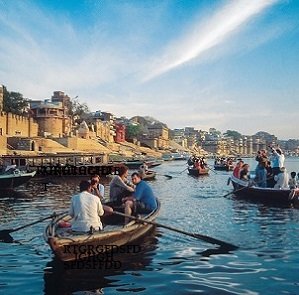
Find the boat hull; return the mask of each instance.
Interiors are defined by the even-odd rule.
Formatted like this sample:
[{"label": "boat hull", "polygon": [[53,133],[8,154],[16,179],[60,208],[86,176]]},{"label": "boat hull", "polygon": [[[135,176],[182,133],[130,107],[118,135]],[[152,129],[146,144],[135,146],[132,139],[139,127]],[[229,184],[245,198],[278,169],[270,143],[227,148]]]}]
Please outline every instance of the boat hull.
[{"label": "boat hull", "polygon": [[[130,244],[148,234],[155,226],[152,224],[143,224],[133,221],[132,221],[124,227],[114,231],[107,231],[97,232],[91,235],[88,234],[69,237],[60,237],[56,236],[57,223],[63,218],[61,217],[52,221],[45,230],[44,235],[45,240],[50,246],[53,252],[63,262],[85,259],[105,253],[108,253],[117,249],[124,249],[125,245]],[[144,219],[150,221],[154,221],[158,214],[160,209],[160,202],[157,209],[145,217]]]},{"label": "boat hull", "polygon": [[223,171],[233,171],[234,167],[233,165],[214,165],[214,170]]},{"label": "boat hull", "polygon": [[152,171],[150,171],[146,172],[143,176],[142,174],[142,179],[147,181],[152,180],[154,180],[156,176],[156,172]]},{"label": "boat hull", "polygon": [[32,172],[28,173],[10,174],[7,175],[3,174],[4,175],[0,175],[0,190],[3,189],[8,189],[17,187],[27,182],[32,178],[35,176],[36,172]]},{"label": "boat hull", "polygon": [[253,186],[248,186],[248,182],[238,179],[233,176],[230,179],[234,188],[234,194],[240,197],[244,197],[248,199],[269,203],[275,203],[283,205],[288,205],[296,203],[298,206],[298,197],[292,198],[293,194],[293,191],[289,189],[283,189],[265,188],[261,188]]},{"label": "boat hull", "polygon": [[209,169],[202,169],[200,170],[196,168],[188,168],[188,172],[190,175],[197,176],[208,175],[209,173]]}]

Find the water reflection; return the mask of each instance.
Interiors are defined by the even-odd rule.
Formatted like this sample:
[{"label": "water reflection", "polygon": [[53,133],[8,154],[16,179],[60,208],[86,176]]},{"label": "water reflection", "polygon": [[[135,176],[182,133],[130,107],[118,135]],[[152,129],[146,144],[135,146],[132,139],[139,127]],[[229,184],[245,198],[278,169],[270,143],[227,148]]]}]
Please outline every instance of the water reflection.
[{"label": "water reflection", "polygon": [[89,269],[90,265],[84,262],[77,264],[74,268],[71,263],[64,263],[55,258],[51,262],[47,263],[44,273],[44,288],[45,294],[66,294],[84,291],[84,294],[103,294],[103,289],[109,287],[120,288],[121,286],[122,291],[138,291],[138,290],[127,287],[125,283],[121,283],[123,279],[119,279],[119,275],[141,276],[140,272],[145,270],[150,271],[152,270],[150,266],[155,255],[158,241],[156,229],[154,229],[149,235],[134,243],[135,246],[142,242],[141,250],[136,253],[125,253],[121,254],[117,253],[113,254],[113,262],[119,262],[119,267],[115,268],[110,264],[106,264],[107,267],[95,266],[95,269]]}]

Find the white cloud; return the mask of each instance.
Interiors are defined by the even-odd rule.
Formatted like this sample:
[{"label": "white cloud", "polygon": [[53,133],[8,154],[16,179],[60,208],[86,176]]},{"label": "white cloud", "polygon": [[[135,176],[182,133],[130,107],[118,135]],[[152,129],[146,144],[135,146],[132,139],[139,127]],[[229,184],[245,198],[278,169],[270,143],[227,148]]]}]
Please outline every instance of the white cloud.
[{"label": "white cloud", "polygon": [[273,5],[278,0],[239,0],[237,1],[229,1],[229,4],[225,6],[208,19],[206,17],[205,22],[199,22],[195,24],[191,32],[188,32],[186,38],[185,36],[179,40],[175,40],[166,50],[162,58],[158,58],[154,63],[154,67],[145,78],[144,81],[152,79],[160,75],[186,63],[193,59],[197,58],[205,53],[214,47],[219,45],[228,39],[233,34],[241,30],[243,26],[255,16],[260,13],[269,6]]}]

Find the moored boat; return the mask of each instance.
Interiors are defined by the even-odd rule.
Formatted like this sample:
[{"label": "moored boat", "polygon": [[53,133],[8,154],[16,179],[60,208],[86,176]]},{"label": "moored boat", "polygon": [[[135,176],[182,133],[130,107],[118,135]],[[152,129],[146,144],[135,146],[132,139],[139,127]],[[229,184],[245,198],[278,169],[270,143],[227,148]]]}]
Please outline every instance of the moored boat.
[{"label": "moored boat", "polygon": [[209,173],[209,169],[207,168],[201,168],[197,169],[199,168],[188,167],[188,173],[191,175],[195,176],[208,175]]},{"label": "moored boat", "polygon": [[130,169],[137,169],[142,165],[143,165],[144,162],[140,160],[129,160],[122,163],[125,165]]},{"label": "moored boat", "polygon": [[171,154],[163,154],[162,157],[163,160],[166,161],[173,161],[174,159],[173,155]]},{"label": "moored boat", "polygon": [[189,157],[189,155],[184,153],[179,153],[180,152],[176,153],[173,153],[171,154],[173,158],[173,160],[187,160]]},{"label": "moored boat", "polygon": [[[104,219],[104,224],[113,224],[111,225],[106,225],[103,231],[92,233],[94,234],[84,233],[73,233],[70,228],[60,228],[59,225],[61,221],[67,221],[71,218],[66,215],[54,218],[46,228],[44,232],[44,238],[49,245],[56,256],[63,261],[74,261],[88,258],[112,251],[133,242],[146,235],[154,226],[153,224],[143,223],[133,220],[123,227],[123,219],[121,224],[115,225],[114,218],[119,217],[114,215],[108,216]],[[147,215],[143,216],[142,219],[153,222],[158,215],[160,208],[160,204],[158,201],[158,206],[156,210]]]},{"label": "moored boat", "polygon": [[156,172],[154,171],[149,170],[147,171],[146,172],[146,173],[142,175],[142,179],[145,180],[151,180],[155,179],[156,175]]},{"label": "moored boat", "polygon": [[293,203],[296,207],[299,205],[298,194],[299,194],[297,190],[286,189],[264,188],[258,187],[254,185],[250,182],[239,179],[233,176],[228,179],[231,181],[234,188],[234,194],[238,196],[258,201],[270,203],[277,203],[281,205],[289,205]]},{"label": "moored boat", "polygon": [[150,168],[159,166],[164,162],[161,160],[148,160],[144,163]]},{"label": "moored boat", "polygon": [[130,169],[136,169],[140,168],[141,165],[146,164],[148,167],[149,168],[158,166],[162,164],[162,161],[154,160],[143,160],[145,161],[137,160],[129,160],[122,163],[127,166]]},{"label": "moored boat", "polygon": [[30,172],[21,171],[17,169],[14,169],[16,170],[6,173],[0,174],[0,190],[3,189],[9,189],[17,187],[27,182],[36,175],[36,171]]},{"label": "moored boat", "polygon": [[214,167],[215,170],[222,171],[233,171],[234,167],[234,165],[224,164],[215,164]]}]

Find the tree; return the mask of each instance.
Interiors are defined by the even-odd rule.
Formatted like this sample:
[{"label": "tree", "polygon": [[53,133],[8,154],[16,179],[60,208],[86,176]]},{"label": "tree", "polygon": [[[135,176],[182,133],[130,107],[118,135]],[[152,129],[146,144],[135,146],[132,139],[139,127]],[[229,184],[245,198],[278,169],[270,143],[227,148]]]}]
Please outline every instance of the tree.
[{"label": "tree", "polygon": [[135,125],[131,124],[127,126],[126,127],[126,139],[132,139],[138,137],[138,135],[140,135],[142,131],[141,125]]},{"label": "tree", "polygon": [[238,132],[233,130],[227,130],[223,135],[226,137],[231,137],[235,140],[237,140],[241,138],[242,136],[243,135]]},{"label": "tree", "polygon": [[29,105],[28,99],[24,98],[22,94],[18,92],[9,92],[5,86],[3,86],[3,111],[8,112],[20,115],[24,115],[26,112]]},{"label": "tree", "polygon": [[90,111],[86,103],[81,103],[78,101],[79,100],[75,98],[71,100],[68,106],[68,112],[70,116],[74,119],[76,123],[81,123],[83,120],[82,116],[83,117],[85,117]]},{"label": "tree", "polygon": [[79,99],[72,99],[70,102],[69,110],[69,114],[73,116],[81,116],[90,112],[90,111],[86,103],[81,103],[77,100]]}]

